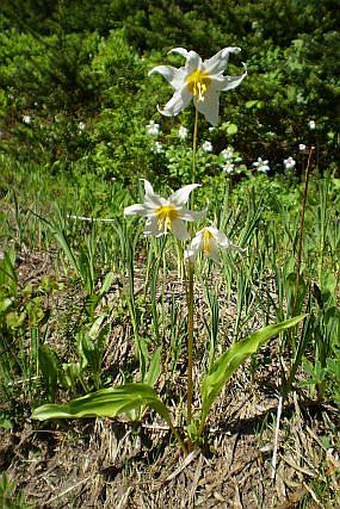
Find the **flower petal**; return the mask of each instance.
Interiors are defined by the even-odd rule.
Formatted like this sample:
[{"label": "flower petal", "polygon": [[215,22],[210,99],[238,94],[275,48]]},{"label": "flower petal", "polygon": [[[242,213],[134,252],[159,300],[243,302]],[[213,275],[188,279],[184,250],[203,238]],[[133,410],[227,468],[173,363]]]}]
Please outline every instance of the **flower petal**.
[{"label": "flower petal", "polygon": [[145,215],[147,214],[147,210],[144,204],[136,204],[129,206],[124,209],[124,214],[125,216],[134,215]]},{"label": "flower petal", "polygon": [[224,233],[220,231],[215,227],[208,227],[207,229],[210,231],[216,240],[218,244],[221,248],[229,248],[231,244],[229,240]]},{"label": "flower petal", "polygon": [[214,79],[212,85],[213,85],[212,89],[220,91],[225,91],[233,89],[237,87],[243,80],[247,75],[247,71],[245,71],[245,73],[239,76],[227,76],[223,77],[223,76],[215,78]]},{"label": "flower petal", "polygon": [[184,254],[184,258],[185,260],[189,260],[190,262],[194,263],[196,258],[198,254],[198,252],[194,250],[190,247],[189,247],[185,249]]},{"label": "flower petal", "polygon": [[183,207],[180,213],[180,216],[183,220],[192,222],[200,219],[206,216],[206,210],[200,211],[192,211],[187,209]]},{"label": "flower petal", "polygon": [[176,238],[177,238],[182,241],[187,241],[190,237],[188,233],[187,228],[185,224],[182,220],[178,219],[176,219],[172,221],[171,228],[172,232]]},{"label": "flower petal", "polygon": [[174,204],[180,206],[186,204],[192,191],[196,188],[202,186],[199,184],[191,184],[183,187],[179,189],[169,197],[169,201]]},{"label": "flower petal", "polygon": [[177,53],[181,55],[186,58],[188,53],[188,51],[184,48],[180,47],[176,47],[168,52],[168,54],[173,53]]},{"label": "flower petal", "polygon": [[153,188],[151,184],[148,180],[141,178],[143,179],[139,179],[144,182],[145,196],[144,205],[146,209],[149,209],[149,211],[162,205],[162,199],[159,195],[155,194]]},{"label": "flower petal", "polygon": [[204,254],[215,261],[219,261],[220,257],[219,248],[218,244],[216,240],[212,238],[209,243],[209,252],[208,252]]},{"label": "flower petal", "polygon": [[153,216],[155,217],[148,217],[146,221],[144,232],[144,236],[154,236],[158,237],[164,233],[159,229],[159,225],[158,221],[157,216]]},{"label": "flower petal", "polygon": [[188,106],[190,102],[192,97],[192,92],[191,94],[185,85],[181,90],[176,91],[172,97],[164,107],[163,109],[158,108],[160,113],[166,116],[176,116],[184,109]]},{"label": "flower petal", "polygon": [[195,99],[194,102],[195,106],[199,112],[203,114],[208,122],[214,126],[218,125],[219,121],[219,92],[215,90],[211,87],[207,92],[204,97],[204,101],[199,101]]},{"label": "flower petal", "polygon": [[242,49],[238,47],[225,47],[209,59],[203,61],[204,69],[208,74],[213,75],[225,70],[225,68],[228,62],[229,56],[232,53],[239,53]]},{"label": "flower petal", "polygon": [[147,179],[141,178],[140,180],[144,182],[145,195],[149,197],[154,196],[155,193],[154,192],[153,188],[151,184]]},{"label": "flower petal", "polygon": [[201,69],[202,67],[202,61],[201,57],[194,51],[192,50],[187,53],[185,66],[191,70]]},{"label": "flower petal", "polygon": [[149,76],[155,73],[159,73],[168,81],[171,86],[177,90],[181,88],[185,81],[188,71],[185,67],[177,68],[171,66],[161,65],[162,66],[157,66],[150,70],[148,74]]}]

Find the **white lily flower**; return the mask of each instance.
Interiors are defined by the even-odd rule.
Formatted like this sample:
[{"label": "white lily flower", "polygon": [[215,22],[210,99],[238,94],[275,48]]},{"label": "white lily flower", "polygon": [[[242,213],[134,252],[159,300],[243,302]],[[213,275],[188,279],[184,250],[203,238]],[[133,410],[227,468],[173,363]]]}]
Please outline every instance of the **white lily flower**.
[{"label": "white lily flower", "polygon": [[185,251],[185,258],[192,262],[194,262],[198,254],[201,253],[206,256],[213,259],[215,261],[219,261],[221,249],[230,250],[236,250],[243,252],[244,250],[233,244],[230,241],[223,232],[220,232],[215,226],[208,226],[196,233],[189,246]]},{"label": "white lily flower", "polygon": [[180,47],[171,50],[170,53],[177,53],[186,58],[185,66],[178,69],[171,66],[162,65],[154,67],[148,74],[158,73],[162,75],[176,91],[173,96],[163,109],[159,109],[160,113],[166,116],[176,116],[187,107],[192,98],[196,109],[204,115],[207,121],[214,126],[219,123],[219,95],[221,91],[226,91],[236,88],[246,76],[247,72],[240,76],[224,76],[223,73],[228,62],[230,53],[239,53],[241,50],[237,47],[227,47],[221,50],[209,59],[202,61],[201,57],[194,51],[189,51]]},{"label": "white lily flower", "polygon": [[200,184],[193,184],[185,186],[174,192],[167,200],[154,193],[153,187],[147,179],[141,179],[144,181],[145,195],[144,203],[137,204],[124,208],[124,216],[135,215],[141,215],[146,217],[146,224],[144,232],[144,236],[152,236],[159,237],[166,234],[170,231],[181,241],[185,241],[190,238],[184,221],[191,222],[201,218],[205,215],[205,211],[190,211],[185,207],[191,193],[195,188],[200,187]]},{"label": "white lily flower", "polygon": [[305,151],[307,147],[306,146],[305,144],[301,143],[300,143],[298,148],[299,148],[300,151]]}]

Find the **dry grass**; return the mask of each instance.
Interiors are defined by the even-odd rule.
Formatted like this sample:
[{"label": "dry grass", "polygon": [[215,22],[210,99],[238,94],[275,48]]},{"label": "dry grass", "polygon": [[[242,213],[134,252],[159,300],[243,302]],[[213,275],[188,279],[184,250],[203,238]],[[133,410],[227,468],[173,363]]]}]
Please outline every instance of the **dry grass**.
[{"label": "dry grass", "polygon": [[[248,369],[241,368],[215,406],[209,421],[204,445],[186,457],[182,456],[167,428],[154,414],[146,414],[142,425],[136,425],[120,420],[103,419],[39,424],[26,417],[12,430],[0,430],[0,468],[16,481],[17,490],[24,490],[27,501],[39,508],[107,508],[132,509],[195,508],[275,508],[279,509],[302,508],[339,508],[339,462],[336,447],[336,411],[333,407],[308,403],[294,392],[284,404],[277,442],[277,465],[274,473],[272,467],[278,398],[275,388],[279,379],[277,344],[272,342],[265,352],[274,360],[269,368],[259,366],[251,376]],[[127,312],[125,317],[113,320],[112,332],[108,339],[103,370],[112,376],[114,383],[122,382],[120,368],[134,367],[133,342],[131,338],[131,324]],[[172,413],[179,428],[184,421],[178,404],[185,394],[185,351],[171,380],[166,371],[162,373],[157,387],[161,394],[171,394]],[[39,260],[28,258],[21,262],[19,273],[23,283],[37,279],[51,267],[50,259]],[[225,324],[222,342],[228,343],[228,323],[234,311],[232,297],[223,311],[221,319]],[[65,294],[64,303],[61,295],[57,295],[58,312],[70,313],[68,306],[72,299]],[[175,278],[166,289],[170,296],[175,292],[179,300],[182,292]],[[110,296],[112,305],[119,301],[120,284],[116,286]],[[202,336],[204,328],[200,319],[197,325],[197,337]],[[195,380],[198,385],[202,366],[197,363]],[[201,318],[206,311],[200,297],[198,302]],[[197,352],[204,352],[204,343],[197,342]],[[165,337],[165,352],[169,346],[169,337]],[[253,325],[262,318],[257,316],[253,320]],[[53,341],[58,342],[56,329]]]}]

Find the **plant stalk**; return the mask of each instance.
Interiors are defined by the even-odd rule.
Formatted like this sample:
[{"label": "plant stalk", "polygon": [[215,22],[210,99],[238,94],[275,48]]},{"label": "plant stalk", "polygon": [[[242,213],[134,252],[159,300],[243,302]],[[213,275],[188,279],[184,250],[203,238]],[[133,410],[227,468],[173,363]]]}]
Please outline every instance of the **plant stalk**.
[{"label": "plant stalk", "polygon": [[299,228],[298,244],[297,248],[296,265],[296,275],[295,294],[293,307],[291,315],[294,316],[296,309],[298,298],[301,274],[302,252],[303,241],[304,225],[305,212],[307,199],[309,178],[310,172],[310,165],[312,156],[316,147],[312,146],[309,153],[305,174],[305,178],[303,195],[300,209]]},{"label": "plant stalk", "polygon": [[198,124],[198,111],[196,107],[195,110],[195,115],[194,124],[193,137],[192,158],[192,183],[195,183],[196,175],[196,164],[197,144]]},{"label": "plant stalk", "polygon": [[188,359],[187,382],[187,425],[189,426],[192,421],[192,411],[193,389],[193,340],[194,318],[193,314],[194,306],[193,281],[193,264],[189,261],[188,268],[188,287],[187,296],[188,318],[188,336],[187,351]]}]

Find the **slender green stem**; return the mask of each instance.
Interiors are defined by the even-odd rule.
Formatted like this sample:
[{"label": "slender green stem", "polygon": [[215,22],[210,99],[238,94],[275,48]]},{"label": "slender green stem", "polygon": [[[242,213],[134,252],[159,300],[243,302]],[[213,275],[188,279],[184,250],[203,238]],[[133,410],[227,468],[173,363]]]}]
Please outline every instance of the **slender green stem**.
[{"label": "slender green stem", "polygon": [[[192,423],[193,384],[193,345],[194,323],[194,268],[193,263],[189,261],[188,264],[188,271],[186,281],[187,282],[186,291],[188,314],[188,328],[187,351],[188,358],[187,377],[187,427]],[[195,107],[195,114],[193,135],[192,156],[192,183],[195,183],[196,175],[196,164],[197,144],[198,122],[198,111]],[[189,453],[192,449],[192,444],[190,438],[188,440],[188,447]],[[191,199],[191,205],[193,208],[193,199]]]},{"label": "slender green stem", "polygon": [[188,285],[187,296],[188,318],[188,337],[187,350],[188,360],[187,383],[187,425],[190,425],[192,420],[192,411],[193,389],[193,338],[194,318],[194,314],[193,312],[194,308],[193,281],[193,264],[189,261],[188,268]]},{"label": "slender green stem", "polygon": [[[307,201],[309,177],[310,171],[311,159],[316,147],[312,146],[309,153],[305,174],[304,189],[300,209],[298,241],[296,260],[296,273],[295,292],[293,306],[291,312],[291,316],[294,317],[298,303],[301,274],[302,255],[304,224],[305,210]],[[291,389],[295,376],[298,365],[298,359],[302,356],[300,355],[302,346],[303,336],[301,337],[298,345],[296,346],[294,338],[294,329],[290,330],[291,344],[294,350],[295,359],[290,370],[288,381],[284,383],[283,394],[285,398]]]},{"label": "slender green stem", "polygon": [[196,175],[196,164],[197,144],[198,123],[198,111],[196,107],[195,110],[195,116],[194,123],[193,138],[192,159],[192,183],[195,183]]},{"label": "slender green stem", "polygon": [[295,295],[293,307],[292,312],[292,316],[294,316],[296,309],[298,297],[300,282],[301,273],[302,253],[304,226],[305,211],[307,199],[309,178],[311,158],[316,147],[312,146],[309,153],[306,169],[303,195],[300,210],[299,227],[298,244],[297,248],[296,267],[296,274]]}]

